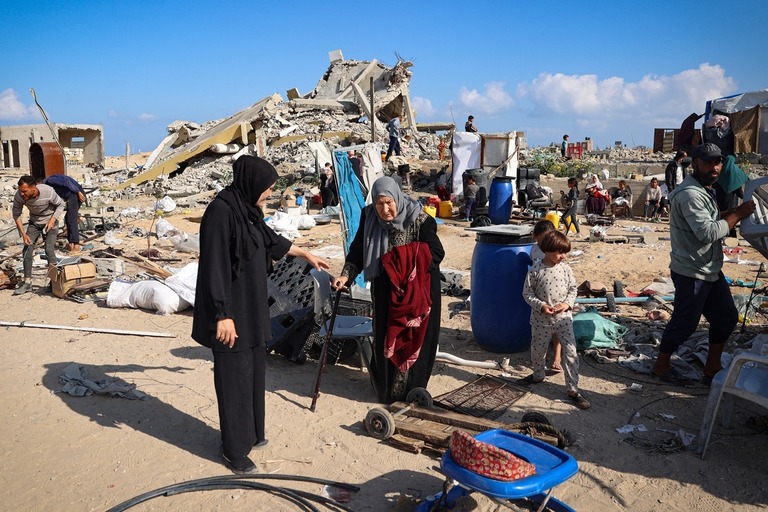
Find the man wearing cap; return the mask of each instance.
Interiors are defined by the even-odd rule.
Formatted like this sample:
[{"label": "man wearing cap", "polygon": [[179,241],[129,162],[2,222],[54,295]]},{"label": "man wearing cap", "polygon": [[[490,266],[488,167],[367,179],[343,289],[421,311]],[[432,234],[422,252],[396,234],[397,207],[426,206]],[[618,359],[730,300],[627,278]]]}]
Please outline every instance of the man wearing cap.
[{"label": "man wearing cap", "polygon": [[680,378],[675,378],[670,364],[671,354],[696,331],[702,313],[710,324],[708,357],[703,370],[703,382],[708,386],[716,373],[722,369],[720,359],[726,342],[738,321],[738,314],[728,285],[721,270],[723,263],[723,240],[739,221],[751,215],[755,210],[754,201],[748,201],[730,210],[720,213],[714,195],[713,185],[718,178],[722,167],[722,155],[719,147],[710,142],[697,147],[693,154],[693,173],[685,178],[669,195],[670,202],[671,276],[675,286],[675,309],[663,335],[657,360],[651,372],[653,376],[667,382],[679,382]]},{"label": "man wearing cap", "polygon": [[468,132],[477,133],[478,131],[474,124],[474,117],[471,115],[469,115],[467,120],[465,124],[465,131]]}]

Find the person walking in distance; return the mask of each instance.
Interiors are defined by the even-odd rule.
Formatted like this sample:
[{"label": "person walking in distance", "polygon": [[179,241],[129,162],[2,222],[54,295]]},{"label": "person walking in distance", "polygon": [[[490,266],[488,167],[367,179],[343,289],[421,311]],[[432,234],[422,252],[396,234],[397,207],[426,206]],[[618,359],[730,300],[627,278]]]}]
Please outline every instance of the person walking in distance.
[{"label": "person walking in distance", "polygon": [[386,124],[389,135],[389,145],[385,159],[388,160],[393,152],[398,156],[401,156],[400,135],[400,115],[397,115]]}]

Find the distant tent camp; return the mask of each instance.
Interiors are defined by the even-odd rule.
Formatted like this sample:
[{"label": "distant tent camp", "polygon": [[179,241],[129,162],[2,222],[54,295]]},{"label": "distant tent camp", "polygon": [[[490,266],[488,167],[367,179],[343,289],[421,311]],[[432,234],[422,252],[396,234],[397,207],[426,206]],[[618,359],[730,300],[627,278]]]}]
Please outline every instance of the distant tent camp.
[{"label": "distant tent camp", "polygon": [[[705,122],[716,114],[723,114],[729,117],[732,135],[733,153],[739,154],[748,153],[757,153],[768,156],[768,89],[744,93],[708,101],[705,114]],[[713,131],[709,133],[705,127],[703,136],[705,141],[719,143],[713,139],[719,136]]]}]

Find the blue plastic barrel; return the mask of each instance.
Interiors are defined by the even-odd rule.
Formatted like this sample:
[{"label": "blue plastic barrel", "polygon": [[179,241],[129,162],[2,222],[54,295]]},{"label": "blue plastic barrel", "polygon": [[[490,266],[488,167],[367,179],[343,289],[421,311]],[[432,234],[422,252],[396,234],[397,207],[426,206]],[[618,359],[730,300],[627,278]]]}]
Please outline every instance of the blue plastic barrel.
[{"label": "blue plastic barrel", "polygon": [[493,224],[508,224],[511,214],[512,207],[513,189],[512,177],[502,176],[497,176],[491,182],[488,214]]},{"label": "blue plastic barrel", "polygon": [[523,299],[522,291],[528,269],[532,262],[530,255],[533,242],[530,236],[515,236],[486,233],[478,233],[471,264],[471,297],[470,316],[473,335],[479,346],[488,351],[496,353],[520,352],[529,349],[531,340],[530,307]]}]

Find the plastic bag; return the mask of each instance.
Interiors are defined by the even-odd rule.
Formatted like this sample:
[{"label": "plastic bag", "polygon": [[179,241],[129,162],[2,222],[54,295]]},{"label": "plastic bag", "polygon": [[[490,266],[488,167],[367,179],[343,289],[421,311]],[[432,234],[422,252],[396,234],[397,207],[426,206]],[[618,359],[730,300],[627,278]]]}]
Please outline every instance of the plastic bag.
[{"label": "plastic bag", "polygon": [[104,239],[104,243],[107,245],[113,246],[114,245],[118,245],[122,244],[122,240],[116,237],[114,232],[113,230],[109,230],[105,232]]},{"label": "plastic bag", "polygon": [[589,348],[613,348],[617,346],[617,341],[629,331],[627,327],[616,323],[602,317],[597,311],[595,307],[588,307],[584,312],[574,315],[573,320],[574,333],[578,350],[585,350]]},{"label": "plastic bag", "polygon": [[156,234],[158,238],[161,238],[179,233],[179,231],[169,222],[163,218],[159,218],[156,223]]},{"label": "plastic bag", "polygon": [[169,212],[173,211],[176,207],[176,203],[171,197],[166,195],[160,200],[156,202],[155,206],[155,210],[161,210],[165,212]]},{"label": "plastic bag", "polygon": [[192,235],[182,232],[179,233],[168,238],[176,249],[183,252],[191,252],[200,253],[199,234]]}]

